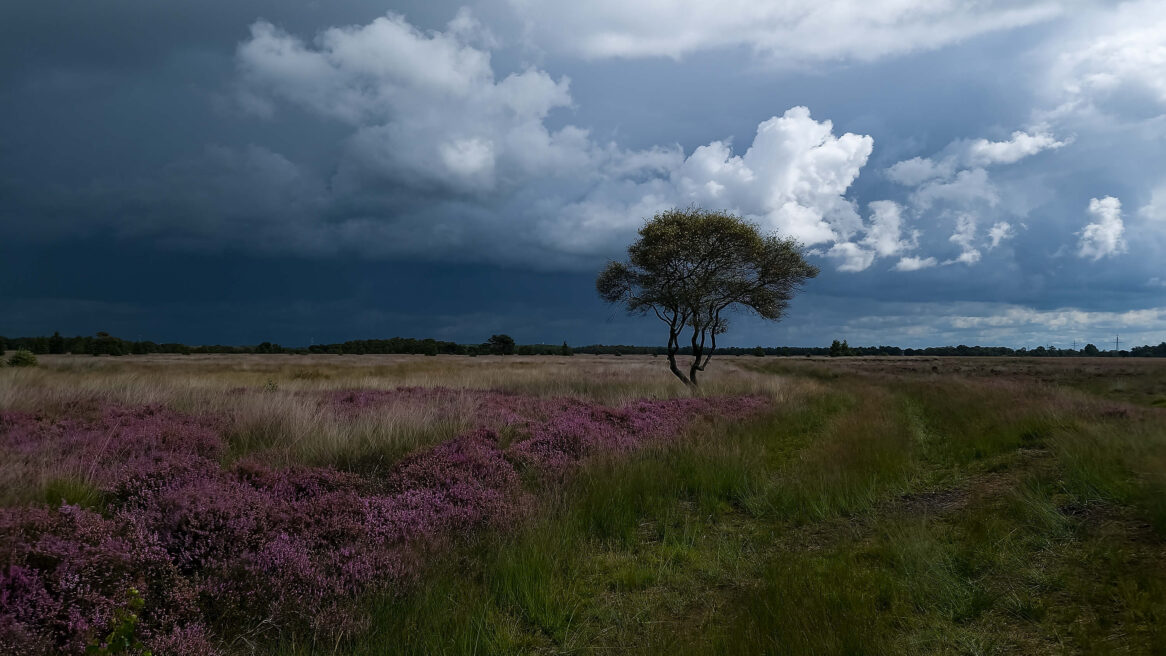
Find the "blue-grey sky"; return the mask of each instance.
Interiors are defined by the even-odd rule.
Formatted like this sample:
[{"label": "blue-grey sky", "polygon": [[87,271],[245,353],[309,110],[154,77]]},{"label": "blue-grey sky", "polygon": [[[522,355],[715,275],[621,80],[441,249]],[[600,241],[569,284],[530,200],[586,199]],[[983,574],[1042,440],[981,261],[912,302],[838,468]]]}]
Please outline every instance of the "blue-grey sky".
[{"label": "blue-grey sky", "polygon": [[740,317],[724,340],[728,345],[821,345],[842,337],[853,344],[1062,346],[1166,340],[1166,6],[1161,1],[1043,0],[882,0],[770,1],[482,0],[476,3],[252,0],[108,0],[98,3],[39,0],[0,7],[0,334],[93,333],[201,343],[303,343],[401,335],[475,342],[502,331],[523,342],[659,343],[656,321],[626,316],[596,299],[592,279],[605,260],[619,256],[645,218],[666,207],[694,204],[733,211],[804,243],[821,270],[777,325]]}]

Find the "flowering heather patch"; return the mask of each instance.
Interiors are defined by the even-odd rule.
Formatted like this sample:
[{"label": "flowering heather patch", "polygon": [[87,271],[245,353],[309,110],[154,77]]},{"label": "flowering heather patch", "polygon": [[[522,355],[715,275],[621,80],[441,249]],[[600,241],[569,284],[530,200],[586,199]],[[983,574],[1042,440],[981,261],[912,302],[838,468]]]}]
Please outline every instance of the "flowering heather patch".
[{"label": "flowering heather patch", "polygon": [[121,477],[134,475],[142,462],[152,460],[163,454],[190,454],[214,459],[221,453],[221,423],[213,417],[193,417],[156,405],[127,408],[115,406],[82,405],[61,416],[24,413],[0,413],[0,453],[8,463],[28,463],[51,462],[53,469],[60,473],[79,477],[96,486],[111,486]]},{"label": "flowering heather patch", "polygon": [[108,519],[96,513],[66,505],[52,511],[45,509],[0,510],[0,556],[7,565],[0,572],[0,652],[13,654],[82,653],[92,637],[108,630],[117,610],[127,604],[129,588],[144,590],[149,602],[143,612],[146,625],[170,630],[199,620],[190,584],[182,578],[155,538],[118,519]]},{"label": "flowering heather patch", "polygon": [[[318,467],[273,468],[253,458],[225,468],[220,464],[222,427],[215,419],[190,417],[162,407],[89,407],[55,418],[22,414],[0,414],[0,449],[18,457],[55,457],[69,471],[89,470],[105,501],[103,514],[75,507],[0,509],[0,653],[81,653],[109,632],[133,587],[142,593],[139,639],[158,654],[215,654],[212,636],[292,630],[336,637],[361,627],[354,603],[366,593],[411,583],[420,571],[420,555],[480,528],[509,526],[532,506],[518,474],[521,467],[556,476],[589,454],[601,450],[622,450],[675,435],[696,416],[739,417],[763,407],[762,398],[643,401],[614,409],[575,399],[552,399],[463,390],[404,388],[387,392],[359,390],[326,395],[323,402],[345,413],[391,411],[403,402],[429,404],[472,395],[481,427],[399,462],[385,477],[375,478]],[[504,450],[496,431],[509,426],[520,438]]]},{"label": "flowering heather patch", "polygon": [[508,452],[517,461],[550,473],[561,472],[588,454],[601,450],[627,450],[652,440],[675,435],[695,416],[718,417],[740,417],[758,411],[766,402],[759,397],[711,399],[695,398],[638,402],[616,409],[577,403],[565,403],[559,412],[553,414],[545,421],[534,423],[529,427],[530,437],[511,446]]},{"label": "flowering heather patch", "polygon": [[494,428],[523,422],[529,416],[520,413],[519,409],[513,407],[513,399],[526,399],[523,409],[529,414],[544,400],[528,397],[521,397],[494,391],[465,389],[413,387],[400,387],[392,390],[374,390],[362,389],[338,391],[325,396],[323,402],[342,414],[353,416],[368,412],[387,411],[400,412],[409,407],[438,408],[451,413],[463,411],[467,406],[472,409],[473,420],[478,426]]},{"label": "flowering heather patch", "polygon": [[510,426],[535,438],[548,430],[555,433],[605,433],[609,439],[599,441],[611,447],[621,442],[634,444],[649,436],[674,433],[695,415],[736,417],[753,412],[766,404],[765,398],[758,396],[672,399],[668,400],[640,400],[615,409],[572,397],[537,397],[485,390],[455,390],[447,388],[401,387],[393,390],[346,390],[332,393],[325,398],[336,410],[350,414],[376,411],[382,408],[396,408],[407,404],[451,406],[455,399],[472,400],[474,420],[479,426],[499,430]]}]

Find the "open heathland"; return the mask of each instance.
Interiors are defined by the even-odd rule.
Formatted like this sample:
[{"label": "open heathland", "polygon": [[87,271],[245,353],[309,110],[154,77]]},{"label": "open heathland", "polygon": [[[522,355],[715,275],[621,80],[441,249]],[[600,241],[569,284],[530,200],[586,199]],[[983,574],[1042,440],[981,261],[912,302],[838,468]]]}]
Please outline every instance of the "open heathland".
[{"label": "open heathland", "polygon": [[1166,361],[1126,359],[715,357],[698,392],[675,381],[659,357],[241,356],[41,357],[39,367],[0,370],[0,653],[313,654],[709,653],[820,654],[1164,653],[1166,642]]}]

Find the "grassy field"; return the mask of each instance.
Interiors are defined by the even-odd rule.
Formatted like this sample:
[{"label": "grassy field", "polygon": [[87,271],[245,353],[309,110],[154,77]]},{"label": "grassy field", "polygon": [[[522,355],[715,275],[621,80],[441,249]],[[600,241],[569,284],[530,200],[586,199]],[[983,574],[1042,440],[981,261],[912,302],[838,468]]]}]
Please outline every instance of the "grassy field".
[{"label": "grassy field", "polygon": [[[418,456],[477,427],[498,403],[526,416],[495,425],[497,462],[516,462],[512,494],[522,511],[455,528],[413,550],[409,574],[325,600],[333,622],[271,620],[204,595],[183,611],[208,628],[201,634],[137,631],[178,653],[381,654],[643,653],[648,654],[1166,654],[1166,362],[1156,360],[940,358],[715,358],[699,400],[670,378],[662,361],[648,357],[492,358],[361,356],[174,357],[112,358],[46,357],[35,370],[0,370],[0,410],[8,419],[0,486],[11,515],[74,505],[104,522],[131,515],[118,485],[88,457],[69,459],[61,449],[37,450],[15,439],[16,417],[72,417],[77,408],[166,408],[187,417],[209,417],[222,446],[209,455],[230,476],[243,476],[258,461],[278,471],[327,471],[352,477],[357,501],[389,495]],[[595,421],[582,430],[608,430],[606,408],[622,408],[612,421],[688,408],[678,404],[744,397],[763,400],[758,411],[701,405],[636,444],[574,450],[568,467],[524,465],[521,448],[532,435],[565,430],[552,414],[568,407]],[[393,390],[401,386],[446,390],[440,394],[391,392],[359,413],[332,399],[351,390]],[[100,642],[119,616],[107,613],[87,633]],[[150,615],[153,587],[144,593],[145,619],[162,623],[179,611]],[[31,551],[9,538],[7,557],[29,560]],[[205,568],[174,573],[178,586],[205,576]],[[279,593],[313,600],[314,590],[292,587]],[[6,612],[17,618],[21,609],[0,605],[0,636]],[[110,435],[129,424],[103,424]]]}]

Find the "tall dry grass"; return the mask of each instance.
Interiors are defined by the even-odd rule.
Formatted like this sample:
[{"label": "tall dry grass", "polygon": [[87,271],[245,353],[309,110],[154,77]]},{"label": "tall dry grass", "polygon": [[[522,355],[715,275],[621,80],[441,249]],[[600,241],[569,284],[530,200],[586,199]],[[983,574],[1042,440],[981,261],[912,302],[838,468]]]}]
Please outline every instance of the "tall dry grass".
[{"label": "tall dry grass", "polygon": [[[663,359],[649,356],[497,357],[378,355],[352,356],[318,355],[213,355],[195,356],[157,355],[116,358],[84,356],[44,356],[38,369],[0,369],[0,410],[23,410],[57,406],[84,397],[129,404],[161,403],[191,408],[214,403],[216,398],[238,388],[262,389],[270,380],[282,392],[314,392],[344,389],[390,389],[401,386],[489,389],[540,396],[573,396],[613,405],[640,398],[670,398],[693,395],[668,372]],[[697,393],[709,395],[775,392],[781,385],[772,376],[751,372],[739,365],[747,358],[715,358]]]}]

